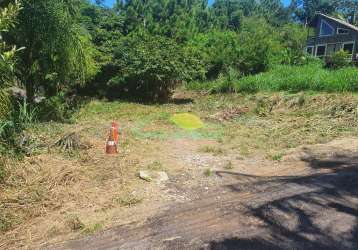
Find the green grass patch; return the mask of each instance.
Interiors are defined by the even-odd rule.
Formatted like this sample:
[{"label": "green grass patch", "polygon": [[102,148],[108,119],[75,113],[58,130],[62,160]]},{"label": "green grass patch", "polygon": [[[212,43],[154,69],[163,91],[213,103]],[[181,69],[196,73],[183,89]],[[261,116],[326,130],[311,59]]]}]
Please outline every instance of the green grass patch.
[{"label": "green grass patch", "polygon": [[[205,90],[212,93],[232,91],[232,92],[255,93],[261,91],[267,92],[280,91],[298,92],[302,91],[347,92],[358,92],[358,67],[347,67],[336,70],[326,69],[319,63],[311,63],[303,66],[280,65],[275,67],[269,71],[259,74],[247,76],[237,80],[232,80],[230,81],[218,79],[211,82],[194,82],[186,85],[187,88],[193,90]],[[226,87],[230,83],[230,88]]]},{"label": "green grass patch", "polygon": [[209,177],[213,176],[214,172],[212,169],[208,168],[209,169],[205,169],[204,172],[204,176]]},{"label": "green grass patch", "polygon": [[354,92],[358,91],[358,68],[353,67],[349,67],[337,70],[330,70],[322,68],[322,66],[315,64],[311,64],[303,66],[295,66],[281,65],[268,72],[256,75],[245,77],[236,82],[235,89],[238,92],[276,91],[288,91],[292,92],[307,91],[344,92]]}]

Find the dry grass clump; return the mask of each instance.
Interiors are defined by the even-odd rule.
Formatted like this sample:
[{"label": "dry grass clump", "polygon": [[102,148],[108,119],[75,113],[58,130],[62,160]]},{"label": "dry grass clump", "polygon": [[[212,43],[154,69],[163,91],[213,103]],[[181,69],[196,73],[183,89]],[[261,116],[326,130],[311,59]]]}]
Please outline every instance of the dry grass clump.
[{"label": "dry grass clump", "polygon": [[76,151],[80,150],[84,150],[89,148],[91,146],[87,143],[82,142],[80,135],[76,132],[72,132],[64,135],[58,140],[53,144],[58,147],[59,147],[62,152],[67,152],[65,153],[71,154]]},{"label": "dry grass clump", "polygon": [[232,107],[225,109],[209,117],[211,118],[221,122],[226,121],[230,121],[245,114],[249,112],[249,108],[247,107]]},{"label": "dry grass clump", "polygon": [[[0,196],[0,236],[0,245],[10,246],[16,242],[22,243],[28,240],[30,236],[20,233],[27,231],[31,232],[31,242],[59,236],[65,234],[97,231],[99,227],[92,228],[91,222],[83,222],[81,218],[83,213],[91,207],[96,207],[100,208],[111,207],[116,204],[113,200],[118,194],[124,184],[123,168],[125,160],[118,156],[108,158],[103,152],[103,142],[92,141],[95,147],[78,151],[79,155],[84,154],[88,156],[85,162],[79,157],[67,157],[54,151],[27,158],[22,162],[14,162],[2,188]],[[56,226],[50,228],[45,225],[33,227],[42,220],[52,224],[51,220],[56,220]],[[77,219],[70,215],[77,214]]]}]

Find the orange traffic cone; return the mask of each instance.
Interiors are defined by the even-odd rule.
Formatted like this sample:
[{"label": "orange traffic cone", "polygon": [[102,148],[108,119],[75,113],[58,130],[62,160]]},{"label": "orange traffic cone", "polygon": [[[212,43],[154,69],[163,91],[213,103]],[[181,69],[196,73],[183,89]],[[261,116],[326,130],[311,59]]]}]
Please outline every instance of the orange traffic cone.
[{"label": "orange traffic cone", "polygon": [[113,133],[113,138],[117,145],[118,145],[119,141],[119,131],[118,126],[113,120],[111,128]]},{"label": "orange traffic cone", "polygon": [[116,144],[113,134],[114,136],[114,131],[112,127],[109,134],[109,137],[106,143],[106,154],[116,154],[118,153],[117,148],[117,142]]}]

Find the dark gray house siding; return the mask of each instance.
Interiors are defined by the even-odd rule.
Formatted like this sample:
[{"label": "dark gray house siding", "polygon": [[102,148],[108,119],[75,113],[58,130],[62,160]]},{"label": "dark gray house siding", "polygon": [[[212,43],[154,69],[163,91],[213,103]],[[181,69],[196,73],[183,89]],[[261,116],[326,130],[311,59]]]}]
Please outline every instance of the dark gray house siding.
[{"label": "dark gray house siding", "polygon": [[[343,49],[349,52],[352,56],[352,60],[358,60],[357,53],[358,55],[358,27],[352,25],[343,21],[321,14],[317,14],[316,17],[310,25],[314,30],[314,34],[309,34],[306,51],[309,54],[320,57],[327,57],[340,50]],[[332,29],[333,30],[332,34],[325,35],[324,31],[328,31],[327,33],[331,33]]]}]

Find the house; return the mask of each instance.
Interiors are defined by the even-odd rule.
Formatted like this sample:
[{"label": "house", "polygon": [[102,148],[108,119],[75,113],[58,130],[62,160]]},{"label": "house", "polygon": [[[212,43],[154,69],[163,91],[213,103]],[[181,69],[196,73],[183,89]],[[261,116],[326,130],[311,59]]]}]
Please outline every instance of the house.
[{"label": "house", "polygon": [[314,30],[314,34],[309,34],[312,33],[312,29],[309,31],[307,43],[306,52],[311,55],[317,57],[326,58],[330,56],[336,52],[340,50],[346,51],[350,55],[352,60],[358,61],[358,27],[352,24],[354,19],[355,18],[351,18],[351,23],[329,16],[319,13],[309,25]]}]

